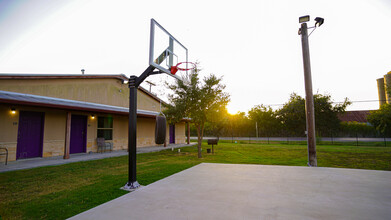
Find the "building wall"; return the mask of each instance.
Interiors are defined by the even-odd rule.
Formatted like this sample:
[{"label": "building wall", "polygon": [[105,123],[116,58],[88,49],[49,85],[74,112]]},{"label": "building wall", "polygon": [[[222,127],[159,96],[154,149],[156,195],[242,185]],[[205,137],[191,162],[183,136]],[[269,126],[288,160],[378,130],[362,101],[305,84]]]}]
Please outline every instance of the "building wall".
[{"label": "building wall", "polygon": [[[16,155],[17,137],[18,129],[19,115],[18,110],[15,114],[11,114],[10,107],[5,105],[0,105],[0,147],[5,147],[7,148],[9,153],[9,158],[7,158],[11,161],[16,159]],[[0,155],[0,160],[1,162],[5,161],[6,156],[4,155]],[[3,150],[0,151],[3,152]]]},{"label": "building wall", "polygon": [[[64,155],[65,136],[66,130],[66,111],[56,110],[34,109],[32,109],[36,111],[45,112],[44,128],[43,149],[43,157],[60,156]],[[18,112],[21,110],[19,106]]]},{"label": "building wall", "polygon": [[155,146],[155,119],[153,118],[138,118],[137,121],[138,126],[137,127],[137,146]]},{"label": "building wall", "polygon": [[[74,100],[104,104],[124,107],[128,107],[129,101],[129,88],[118,79],[0,79],[0,90]],[[65,143],[67,111],[59,109],[0,104],[0,147],[6,147],[9,151],[9,161],[16,160],[17,140],[19,117],[19,111],[36,111],[45,113],[43,145],[42,157],[63,156]],[[113,143],[113,150],[126,150],[128,147],[128,116],[113,115],[113,140],[109,141]],[[139,117],[137,125],[137,147],[152,146],[156,146],[155,141],[155,118],[143,118]],[[100,113],[71,111],[72,115],[87,115],[87,129],[86,152],[97,152],[97,121],[99,116],[108,116]],[[139,89],[138,94],[138,109],[160,112],[160,103],[149,95]],[[176,139],[174,143],[186,143],[185,127],[185,123],[180,123],[176,125],[175,134]],[[11,107],[16,107],[16,114],[11,114]],[[0,162],[5,161],[5,156],[0,155]],[[169,139],[169,128],[167,125],[167,143]],[[94,120],[90,115],[95,114]]]},{"label": "building wall", "polygon": [[[16,160],[18,132],[19,119],[20,111],[27,111],[44,112],[44,129],[42,157],[63,156],[64,154],[66,126],[66,118],[67,112],[63,110],[22,106],[12,105],[16,110],[16,114],[11,114],[11,106],[2,104],[0,106],[0,121],[5,122],[0,125],[0,146],[8,148],[9,156],[8,160],[12,161]],[[88,117],[87,124],[87,138],[86,143],[87,147],[86,152],[92,151],[96,150],[96,126],[90,126],[91,122],[90,115],[84,112],[72,112],[72,114],[81,115],[85,115]],[[5,160],[5,156],[0,156],[1,163]]]},{"label": "building wall", "polygon": [[114,116],[113,119],[113,150],[127,150],[128,148],[128,117],[126,116]]},{"label": "building wall", "polygon": [[175,143],[186,143],[186,133],[185,135],[186,128],[185,130],[186,123],[184,122],[180,122],[175,125]]},{"label": "building wall", "polygon": [[[187,142],[186,131],[186,122],[180,122],[175,124],[175,144],[183,144]],[[170,138],[169,128],[169,124],[167,124],[166,129],[166,141],[168,145]]]},{"label": "building wall", "polygon": [[[31,107],[14,105],[0,104],[0,119],[1,123],[0,130],[0,146],[8,148],[9,156],[8,160],[12,161],[16,160],[17,146],[17,139],[19,119],[19,115],[20,111],[29,111],[44,112],[45,116],[44,125],[43,150],[42,157],[63,156],[64,154],[66,127],[66,123],[67,111],[48,108]],[[113,115],[113,140],[108,141],[113,143],[113,150],[127,150],[128,146],[128,116]],[[137,147],[156,146],[155,141],[155,118],[138,118],[137,120]],[[83,115],[87,116],[87,125],[86,152],[97,152],[97,145],[96,141],[97,135],[97,121],[99,116],[108,116],[104,114],[72,111],[70,112],[74,115]],[[178,123],[176,126],[176,143],[186,143],[185,127],[185,123]],[[0,162],[5,162],[5,155],[0,155]],[[11,107],[16,108],[16,114],[11,114]],[[169,140],[168,129],[167,125],[167,141]],[[90,116],[93,114],[96,115],[94,119]]]},{"label": "building wall", "polygon": [[155,99],[154,99],[148,95],[143,92],[139,90],[138,89],[137,98],[137,109],[147,110],[151,111],[160,112],[160,103]]},{"label": "building wall", "polygon": [[128,106],[128,93],[126,93],[127,86],[121,83],[121,81],[116,79],[2,79],[0,82],[0,90],[10,91],[52,97],[75,100],[89,102],[126,107]]},{"label": "building wall", "polygon": [[[127,85],[122,83],[122,81],[118,79],[0,79],[0,90],[37,95],[66,99],[89,102],[110,105],[124,107],[129,107],[129,89]],[[160,112],[160,103],[156,100],[142,91],[138,90],[138,109],[154,111]]]}]

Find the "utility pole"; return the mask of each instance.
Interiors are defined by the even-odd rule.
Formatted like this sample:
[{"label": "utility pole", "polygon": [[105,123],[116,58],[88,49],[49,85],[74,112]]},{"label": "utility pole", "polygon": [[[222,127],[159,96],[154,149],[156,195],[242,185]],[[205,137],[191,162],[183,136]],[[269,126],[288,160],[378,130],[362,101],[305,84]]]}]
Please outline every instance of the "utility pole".
[{"label": "utility pole", "polygon": [[146,81],[147,84],[149,84],[149,92],[151,92],[151,88],[152,86],[156,86],[157,85],[149,81]]},{"label": "utility pole", "polygon": [[303,60],[304,70],[305,90],[306,94],[305,108],[306,114],[307,136],[308,156],[308,166],[315,167],[317,166],[316,145],[315,126],[314,103],[312,87],[312,82],[310,62],[309,46],[308,37],[308,32],[307,23],[302,23],[300,31],[301,35],[302,47]]}]

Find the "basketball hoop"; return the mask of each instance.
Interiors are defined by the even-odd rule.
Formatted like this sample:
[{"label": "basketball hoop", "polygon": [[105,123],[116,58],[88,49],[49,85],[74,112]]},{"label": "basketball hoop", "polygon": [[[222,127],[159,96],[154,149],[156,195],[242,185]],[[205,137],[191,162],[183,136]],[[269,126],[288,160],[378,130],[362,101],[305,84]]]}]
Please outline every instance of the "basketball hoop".
[{"label": "basketball hoop", "polygon": [[173,75],[175,75],[178,70],[183,71],[192,70],[196,68],[196,64],[195,64],[191,62],[179,62],[181,63],[176,64],[178,65],[172,66],[170,70]]}]

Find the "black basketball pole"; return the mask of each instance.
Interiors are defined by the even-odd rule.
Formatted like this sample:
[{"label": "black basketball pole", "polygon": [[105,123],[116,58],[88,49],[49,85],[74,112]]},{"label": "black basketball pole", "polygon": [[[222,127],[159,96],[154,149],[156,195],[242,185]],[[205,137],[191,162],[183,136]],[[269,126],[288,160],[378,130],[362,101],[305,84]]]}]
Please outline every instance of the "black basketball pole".
[{"label": "black basketball pole", "polygon": [[150,66],[138,77],[136,76],[130,76],[129,81],[129,118],[128,127],[129,125],[128,134],[128,139],[129,171],[128,180],[127,184],[123,188],[126,190],[132,190],[137,188],[141,185],[137,181],[136,159],[137,136],[137,91],[140,84],[150,75],[154,74],[158,74],[161,72],[153,72],[156,67]]},{"label": "black basketball pole", "polygon": [[138,87],[136,87],[136,81],[137,77],[135,76],[130,76],[129,83],[129,119],[128,140],[128,145],[129,167],[128,165],[129,173],[127,186],[131,189],[134,189],[139,187],[141,185],[137,182],[136,173],[136,156],[137,138],[136,134],[137,124],[137,91]]}]

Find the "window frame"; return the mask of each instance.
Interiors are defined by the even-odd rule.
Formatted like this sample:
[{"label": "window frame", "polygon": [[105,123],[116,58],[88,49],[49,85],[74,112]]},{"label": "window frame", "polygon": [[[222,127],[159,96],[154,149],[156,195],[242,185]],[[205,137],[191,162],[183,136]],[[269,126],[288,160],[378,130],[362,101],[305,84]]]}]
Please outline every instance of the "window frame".
[{"label": "window frame", "polygon": [[[114,118],[111,116],[98,116],[97,121],[97,138],[105,138],[106,141],[112,141],[113,139],[113,132],[114,122]],[[111,125],[111,127],[103,127],[99,127],[99,121],[103,119],[104,120],[109,120],[111,117],[111,123],[109,123],[109,126]],[[99,131],[103,131],[103,133],[105,133],[105,131],[111,131],[111,135],[110,133],[111,138],[110,139],[106,139],[105,134],[102,136],[99,135]],[[103,123],[105,126],[105,121]]]}]

